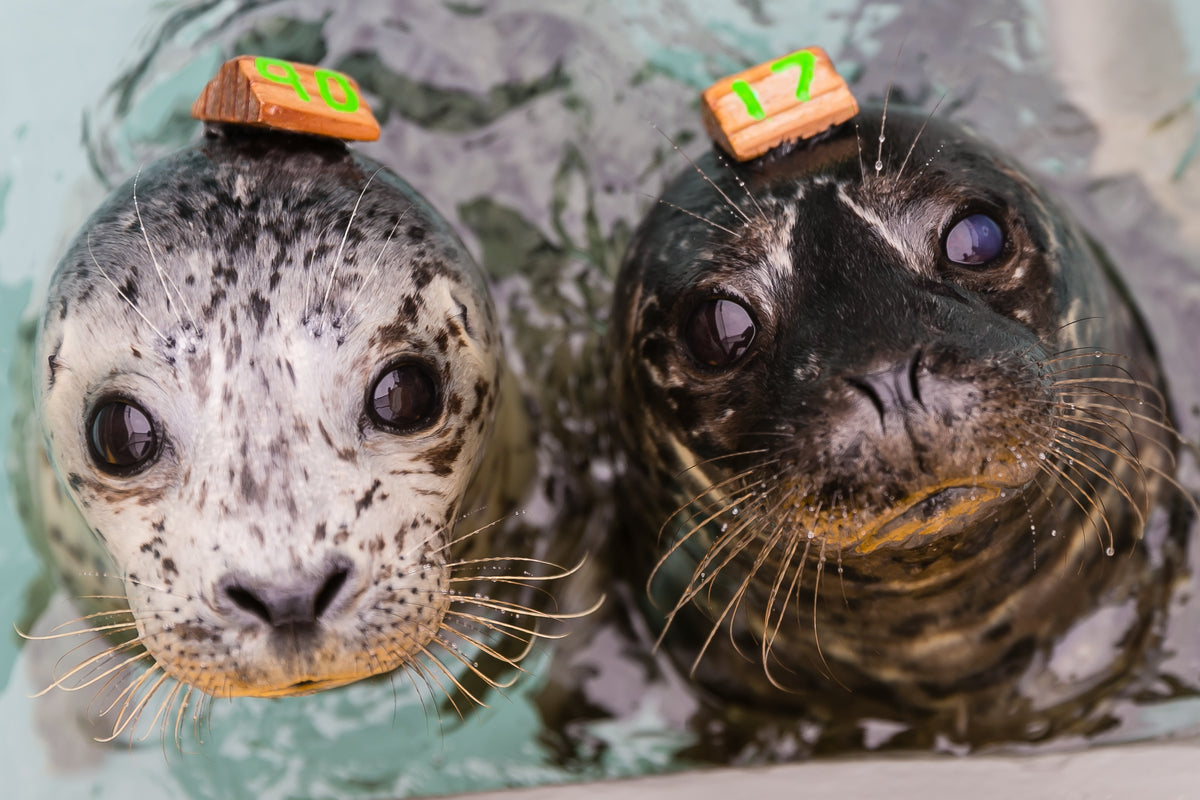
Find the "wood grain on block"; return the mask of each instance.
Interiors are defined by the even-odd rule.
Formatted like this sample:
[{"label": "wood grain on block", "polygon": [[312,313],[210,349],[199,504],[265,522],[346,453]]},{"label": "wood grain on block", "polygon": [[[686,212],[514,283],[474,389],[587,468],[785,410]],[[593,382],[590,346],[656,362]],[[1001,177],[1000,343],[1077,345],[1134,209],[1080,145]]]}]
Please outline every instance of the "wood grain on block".
[{"label": "wood grain on block", "polygon": [[247,124],[349,140],[368,141],[378,139],[380,128],[353,79],[337,71],[272,58],[249,56],[240,56],[224,63],[191,107],[192,117],[206,121]]},{"label": "wood grain on block", "polygon": [[786,141],[810,137],[854,116],[858,110],[857,101],[823,49],[813,46],[764,63],[719,80],[702,93],[702,113],[705,127],[713,141],[740,161],[752,159]]}]

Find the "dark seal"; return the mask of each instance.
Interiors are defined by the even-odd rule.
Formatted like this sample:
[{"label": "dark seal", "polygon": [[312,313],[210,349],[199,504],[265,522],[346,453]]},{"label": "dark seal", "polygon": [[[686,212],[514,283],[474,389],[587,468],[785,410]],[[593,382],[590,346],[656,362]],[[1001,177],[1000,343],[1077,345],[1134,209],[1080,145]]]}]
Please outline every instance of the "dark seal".
[{"label": "dark seal", "polygon": [[892,111],[885,118],[875,109],[813,141],[785,146],[743,165],[709,155],[670,186],[634,237],[617,283],[610,350],[615,417],[624,457],[622,551],[662,647],[721,710],[808,723],[805,740],[864,746],[863,719],[893,720],[894,744],[1028,740],[1102,727],[1104,701],[1128,683],[1155,639],[1177,566],[1182,514],[1174,516],[1174,431],[1152,342],[1120,281],[1095,243],[1006,157],[953,123]]}]

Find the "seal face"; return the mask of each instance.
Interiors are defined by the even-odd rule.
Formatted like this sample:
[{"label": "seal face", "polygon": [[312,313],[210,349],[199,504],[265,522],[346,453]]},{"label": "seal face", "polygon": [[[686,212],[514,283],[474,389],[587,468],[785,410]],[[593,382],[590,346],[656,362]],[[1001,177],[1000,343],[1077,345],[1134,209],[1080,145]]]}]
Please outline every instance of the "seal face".
[{"label": "seal face", "polygon": [[[1147,544],[1147,525],[1167,526],[1159,509],[1170,485],[1175,441],[1151,341],[1101,252],[1004,156],[953,124],[891,110],[877,160],[872,145],[883,138],[877,109],[821,137],[735,166],[707,157],[671,185],[636,233],[617,282],[610,348],[615,415],[626,463],[623,479],[630,573],[647,581],[653,618],[666,649],[716,701],[805,714],[824,723],[882,716],[923,728],[913,742],[944,732],[965,741],[1043,736],[1080,718],[1073,705],[1112,689],[1148,643],[1173,570],[1160,535]],[[1057,682],[1042,674],[1066,634],[1113,606],[1134,612],[1108,615],[1112,648],[1083,676]]]},{"label": "seal face", "polygon": [[[157,687],[168,676],[214,696],[306,693],[396,669],[443,643],[457,596],[453,532],[492,431],[501,376],[502,351],[490,300],[480,273],[455,236],[404,181],[334,141],[213,128],[201,143],[156,163],[116,191],[85,225],[53,277],[36,344],[35,403],[48,460],[81,518],[47,526],[48,545],[78,594],[108,597],[124,614],[106,618],[108,629],[133,633],[157,666],[138,682]],[[124,585],[114,598],[114,577]]]}]

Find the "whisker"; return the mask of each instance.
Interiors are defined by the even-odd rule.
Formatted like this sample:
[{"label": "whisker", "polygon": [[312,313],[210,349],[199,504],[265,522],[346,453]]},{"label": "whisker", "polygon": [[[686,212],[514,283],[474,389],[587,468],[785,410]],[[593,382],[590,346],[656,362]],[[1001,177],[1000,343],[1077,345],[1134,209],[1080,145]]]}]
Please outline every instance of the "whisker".
[{"label": "whisker", "polygon": [[722,188],[709,177],[699,166],[696,161],[689,156],[663,131],[655,124],[650,125],[669,142],[675,151],[685,159],[701,177],[708,184],[723,198],[730,208],[748,224],[752,222],[748,214],[737,205]]},{"label": "whisker", "polygon": [[95,267],[121,298],[163,342],[170,346],[171,340],[156,326],[150,320],[113,280],[106,270],[100,265],[94,254],[91,243],[91,228],[87,232],[87,244],[89,255]]},{"label": "whisker", "polygon": [[374,275],[387,248],[397,228],[411,209],[411,205],[402,212],[391,229],[368,273],[363,279],[357,291],[346,308],[334,323],[335,328],[340,327],[343,321],[353,308],[362,293]]},{"label": "whisker", "polygon": [[325,307],[332,289],[337,272],[341,265],[344,248],[359,206],[369,186],[383,168],[378,168],[372,174],[364,185],[353,207],[339,246],[334,258],[334,262],[323,298],[317,310],[319,314]]},{"label": "whisker", "polygon": [[941,104],[945,99],[947,95],[943,93],[934,106],[922,124],[908,150],[894,179],[894,183],[898,183],[910,158],[928,123],[936,113]]},{"label": "whisker", "polygon": [[197,329],[195,318],[185,300],[182,292],[171,274],[163,269],[153,249],[140,212],[140,206],[137,195],[137,185],[140,178],[141,168],[139,167],[132,184],[132,200],[141,233],[154,266],[163,288],[168,307],[174,314],[178,323],[182,326],[184,321],[173,304],[171,292],[167,285],[168,281],[178,297],[178,302],[185,309],[193,330]]},{"label": "whisker", "polygon": [[642,191],[641,194],[652,199],[661,204],[672,208],[731,236],[736,238],[742,235],[703,216],[676,204]]}]

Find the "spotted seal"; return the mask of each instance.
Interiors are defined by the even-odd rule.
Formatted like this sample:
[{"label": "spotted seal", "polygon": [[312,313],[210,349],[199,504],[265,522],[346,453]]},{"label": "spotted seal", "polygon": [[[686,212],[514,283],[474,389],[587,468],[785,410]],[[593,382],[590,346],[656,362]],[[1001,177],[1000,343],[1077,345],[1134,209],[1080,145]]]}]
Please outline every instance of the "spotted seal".
[{"label": "spotted seal", "polygon": [[1172,477],[1177,443],[1152,342],[1125,289],[1098,246],[1005,155],[949,121],[875,108],[809,142],[782,146],[744,165],[707,155],[671,185],[639,226],[617,279],[609,351],[615,424],[623,453],[621,549],[662,647],[717,707],[818,724],[826,740],[863,746],[862,719],[899,722],[895,743],[929,745],[943,736],[965,743],[1030,739],[1103,727],[1101,701],[1125,682],[1157,636],[1182,545]]},{"label": "spotted seal", "polygon": [[[108,652],[116,661],[150,665],[128,690],[117,728],[129,723],[161,685],[175,685],[171,700],[192,694],[277,696],[313,692],[404,667],[429,683],[447,679],[459,688],[498,681],[488,665],[510,666],[528,649],[537,612],[522,600],[530,582],[552,577],[538,566],[547,549],[495,531],[472,537],[511,509],[531,471],[519,394],[511,390],[495,314],[483,275],[452,231],[412,188],[391,172],[333,140],[212,125],[199,143],[153,164],[115,191],[85,224],[53,275],[36,334],[26,470],[36,484],[28,521],[71,590],[100,610],[85,620],[122,640]],[[94,660],[64,676],[78,686],[97,680]]]}]

